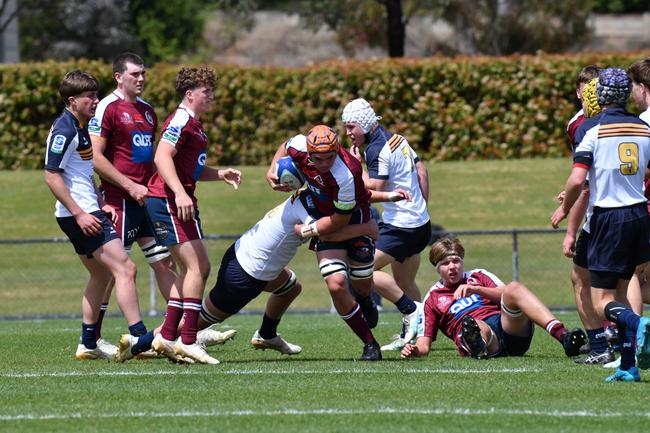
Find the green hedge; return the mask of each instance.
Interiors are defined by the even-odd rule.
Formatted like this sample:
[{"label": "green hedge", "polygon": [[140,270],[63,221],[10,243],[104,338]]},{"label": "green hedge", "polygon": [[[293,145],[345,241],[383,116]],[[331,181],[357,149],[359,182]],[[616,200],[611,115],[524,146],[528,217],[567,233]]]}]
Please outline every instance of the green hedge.
[{"label": "green hedge", "polygon": [[[449,160],[485,158],[553,157],[566,155],[565,125],[576,109],[574,103],[574,78],[577,71],[586,64],[626,67],[649,52],[623,54],[587,54],[566,56],[552,55],[502,57],[472,57],[390,60],[362,62],[339,62],[298,69],[270,68],[253,68],[213,65],[220,78],[215,93],[215,108],[202,119],[210,140],[209,161],[213,164],[263,164],[269,161],[278,145],[294,134],[307,131],[313,124],[326,123],[343,132],[340,116],[343,106],[351,99],[362,96],[369,100],[385,126],[404,135],[424,159]],[[62,109],[57,86],[65,72],[74,68],[87,70],[98,78],[105,94],[113,88],[110,66],[100,62],[80,61],[72,63],[38,63],[0,66],[0,168],[37,168],[43,165],[45,140],[51,123]],[[172,84],[179,66],[159,64],[150,68],[145,98],[153,104],[162,122],[178,103]]]}]

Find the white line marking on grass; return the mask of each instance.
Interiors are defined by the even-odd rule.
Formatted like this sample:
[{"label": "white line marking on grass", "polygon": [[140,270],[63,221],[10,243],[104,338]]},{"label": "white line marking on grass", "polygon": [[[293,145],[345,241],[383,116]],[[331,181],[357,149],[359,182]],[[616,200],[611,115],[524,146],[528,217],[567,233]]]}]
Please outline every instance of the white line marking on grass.
[{"label": "white line marking on grass", "polygon": [[641,417],[650,418],[650,412],[635,413],[615,412],[601,412],[586,410],[565,411],[561,410],[515,409],[503,409],[495,408],[483,409],[461,408],[390,408],[386,407],[373,409],[343,409],[331,408],[298,410],[292,409],[261,411],[250,410],[234,411],[199,411],[159,412],[103,413],[35,414],[0,415],[0,420],[5,421],[85,419],[108,418],[134,418],[212,417],[274,416],[343,415],[385,414],[417,415],[455,415],[466,416],[489,415],[526,416],[551,417],[588,417],[605,418],[628,417]]},{"label": "white line marking on grass", "polygon": [[[108,377],[131,376],[199,375],[213,375],[217,374],[228,375],[293,375],[297,374],[314,375],[349,374],[361,373],[366,374],[395,374],[396,370],[349,369],[319,370],[264,370],[260,369],[252,370],[220,370],[208,367],[200,370],[169,370],[147,371],[112,371],[80,372],[76,371],[43,373],[0,373],[1,378],[42,378],[65,377]],[[538,373],[542,369],[510,368],[502,369],[411,369],[399,370],[400,373],[419,374],[495,374],[501,373],[505,374],[522,373]]]}]

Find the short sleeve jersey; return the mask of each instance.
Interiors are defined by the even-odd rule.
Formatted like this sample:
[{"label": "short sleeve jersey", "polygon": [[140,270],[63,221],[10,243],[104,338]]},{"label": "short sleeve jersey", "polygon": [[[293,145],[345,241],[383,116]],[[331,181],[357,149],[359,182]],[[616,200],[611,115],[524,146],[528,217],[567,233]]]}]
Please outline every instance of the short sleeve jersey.
[{"label": "short sleeve jersey", "polygon": [[362,170],[360,162],[340,146],[335,163],[328,173],[320,173],[310,161],[306,145],[306,136],[298,135],[285,142],[285,146],[288,154],[292,158],[307,180],[308,187],[312,192],[317,209],[321,214],[328,216],[335,213],[344,214],[349,214],[358,209],[365,209],[364,214],[369,214],[369,207],[370,193],[365,187],[362,177]]},{"label": "short sleeve jersey", "polygon": [[[646,179],[644,187],[645,187],[644,192],[645,197],[648,201],[648,209],[650,213],[650,179]],[[639,117],[647,124],[650,125],[650,108],[641,113]]]},{"label": "short sleeve jersey", "polygon": [[[121,92],[117,90],[101,100],[97,107],[96,114],[89,123],[89,134],[106,138],[105,156],[117,170],[138,184],[146,186],[153,173],[153,147],[157,125],[157,117],[152,107],[143,100],[138,97],[134,103],[125,100]],[[101,185],[103,190],[121,194],[126,198],[130,198],[127,193],[117,186],[102,179]]]},{"label": "short sleeve jersey", "polygon": [[477,294],[456,300],[454,298],[454,293],[459,285],[464,284],[495,288],[504,285],[498,277],[483,269],[475,269],[464,273],[462,278],[458,284],[448,287],[440,280],[431,288],[424,300],[424,336],[432,338],[435,342],[439,330],[460,347],[458,334],[460,333],[462,317],[468,315],[480,321],[500,312],[500,306],[492,301]]},{"label": "short sleeve jersey", "polygon": [[[75,202],[87,213],[98,211],[99,207],[93,179],[93,155],[91,142],[86,128],[80,125],[76,118],[66,109],[54,122],[47,137],[46,146],[45,170],[61,173],[66,186]],[[55,217],[68,217],[72,215],[69,211],[61,202],[57,201],[55,207]]]},{"label": "short sleeve jersey", "polygon": [[624,107],[612,106],[595,116],[585,120],[576,132],[577,145],[574,155],[574,166],[589,169],[590,205],[605,208],[616,208],[647,202],[643,192],[645,169],[650,158],[650,127],[641,119],[625,111]]},{"label": "short sleeve jersey", "polygon": [[387,190],[391,191],[397,188],[401,188],[409,192],[412,200],[403,200],[396,202],[383,202],[383,221],[394,226],[404,228],[417,228],[430,221],[426,203],[422,194],[415,165],[419,160],[418,156],[409,145],[408,141],[402,136],[388,132],[379,125],[372,134],[364,153],[370,179],[387,180]]},{"label": "short sleeve jersey", "polygon": [[[188,108],[181,104],[175,112],[166,119],[162,129],[160,145],[170,145],[175,147],[176,153],[173,158],[175,169],[180,181],[188,195],[192,198],[195,205],[197,201],[194,195],[196,184],[205,166],[207,149],[207,136],[204,131],[201,123]],[[156,171],[148,183],[148,196],[166,198],[175,198],[174,192],[165,184],[163,177]]]},{"label": "short sleeve jersey", "polygon": [[570,119],[567,128],[567,135],[569,148],[573,151],[576,145],[575,140],[575,134],[577,129],[581,123],[585,120],[584,111],[581,109]]},{"label": "short sleeve jersey", "polygon": [[241,266],[250,276],[263,281],[271,281],[277,277],[282,269],[287,266],[296,253],[298,248],[303,242],[294,233],[294,224],[308,224],[315,221],[318,217],[312,197],[308,190],[303,190],[299,195],[295,194],[270,211],[250,229],[243,234],[235,243],[236,257]]}]

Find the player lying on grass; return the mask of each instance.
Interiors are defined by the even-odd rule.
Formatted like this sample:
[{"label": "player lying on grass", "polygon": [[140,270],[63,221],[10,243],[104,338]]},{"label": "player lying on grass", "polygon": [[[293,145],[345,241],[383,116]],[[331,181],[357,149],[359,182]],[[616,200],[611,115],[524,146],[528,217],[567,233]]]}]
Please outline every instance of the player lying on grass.
[{"label": "player lying on grass", "polygon": [[[277,328],[285,312],[293,301],[301,293],[301,286],[296,277],[295,273],[286,267],[295,255],[298,248],[303,242],[294,232],[294,225],[303,223],[312,224],[318,216],[311,193],[306,189],[294,194],[280,205],[270,211],[250,229],[241,236],[225,253],[218,272],[217,282],[203,302],[198,323],[199,329],[222,322],[239,311],[246,305],[264,291],[270,293],[261,326],[253,335],[251,343],[256,349],[272,349],[291,356],[300,353],[302,348],[283,339],[277,332]],[[360,236],[378,237],[378,229],[376,223],[372,220],[365,224],[347,225],[326,238],[330,240],[339,241]],[[154,341],[154,349],[175,361],[187,361],[174,353],[174,342],[166,340],[160,334]]]},{"label": "player lying on grass", "polygon": [[523,356],[530,347],[535,324],[541,326],[563,346],[565,354],[570,357],[579,355],[579,347],[585,343],[586,336],[583,330],[576,328],[569,331],[528,288],[515,281],[505,285],[494,275],[483,269],[464,271],[464,248],[457,238],[444,238],[434,243],[430,251],[429,259],[440,275],[440,279],[425,296],[423,321],[419,324],[417,343],[405,345],[401,353],[402,358],[428,355],[431,344],[436,338],[438,330],[455,342],[461,356],[470,356],[478,359],[499,356]]}]

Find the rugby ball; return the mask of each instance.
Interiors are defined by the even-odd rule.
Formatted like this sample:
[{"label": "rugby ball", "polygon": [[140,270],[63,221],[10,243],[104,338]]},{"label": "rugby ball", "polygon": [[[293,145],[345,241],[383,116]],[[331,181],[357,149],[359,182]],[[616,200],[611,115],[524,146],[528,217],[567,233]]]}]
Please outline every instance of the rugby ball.
[{"label": "rugby ball", "polygon": [[304,177],[300,170],[297,167],[290,156],[286,156],[279,159],[276,164],[275,173],[280,184],[288,184],[293,190],[297,190],[301,188],[305,181]]}]

